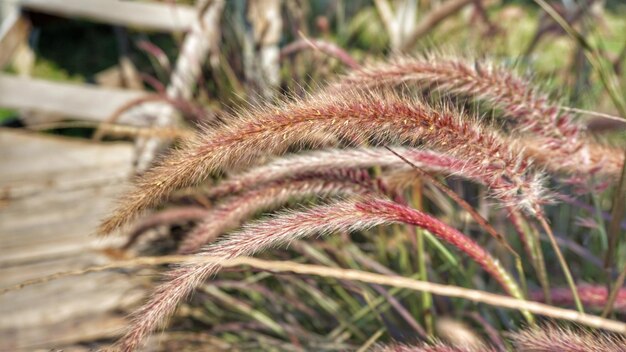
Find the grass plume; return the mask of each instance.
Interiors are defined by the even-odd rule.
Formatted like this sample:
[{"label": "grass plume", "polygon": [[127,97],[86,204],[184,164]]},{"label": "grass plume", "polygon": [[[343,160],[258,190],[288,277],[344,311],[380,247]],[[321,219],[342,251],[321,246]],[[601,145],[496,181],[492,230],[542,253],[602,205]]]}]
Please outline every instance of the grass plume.
[{"label": "grass plume", "polygon": [[[475,120],[456,111],[443,107],[434,109],[413,98],[404,97],[388,91],[382,92],[350,91],[342,94],[323,93],[304,99],[273,106],[258,108],[244,112],[230,123],[214,130],[206,131],[166,157],[137,180],[134,188],[123,199],[117,210],[100,225],[99,234],[107,234],[127,223],[141,212],[162,202],[175,190],[198,183],[213,173],[226,170],[236,165],[250,165],[258,156],[270,154],[281,154],[289,147],[298,147],[307,142],[319,143],[319,135],[325,135],[351,140],[370,140],[373,144],[392,143],[405,143],[414,145],[424,142],[434,149],[466,161],[468,166],[488,180],[493,180],[492,190],[502,199],[510,199],[514,204],[532,212],[536,212],[543,197],[542,175],[531,169],[532,161],[521,154],[521,148],[497,133],[483,127]],[[508,181],[501,183],[502,178]]]},{"label": "grass plume", "polygon": [[502,114],[513,122],[517,131],[528,135],[531,139],[527,145],[527,153],[550,171],[572,173],[582,175],[597,174],[610,177],[616,180],[619,176],[624,159],[617,149],[594,142],[586,136],[586,127],[576,120],[570,111],[564,109],[547,94],[541,91],[534,82],[517,74],[512,70],[500,64],[486,60],[471,61],[453,56],[436,56],[400,57],[387,62],[375,63],[353,71],[334,84],[334,89],[345,89],[349,87],[374,88],[384,86],[399,86],[405,84],[416,84],[449,94],[458,95],[486,103],[500,110]]},{"label": "grass plume", "polygon": [[340,196],[346,196],[371,193],[377,193],[378,189],[377,182],[371,179],[365,170],[344,170],[339,169],[320,173],[314,173],[295,179],[285,179],[266,184],[238,195],[231,197],[206,213],[201,223],[185,238],[178,251],[182,253],[193,253],[206,244],[211,242],[224,232],[240,225],[251,216],[259,212],[277,208],[291,200],[301,200],[309,197]]},{"label": "grass plume", "polygon": [[599,333],[594,333],[579,329],[566,328],[549,325],[544,325],[514,333],[510,336],[517,351],[551,352],[556,351],[612,352],[626,352],[626,339],[622,336]]},{"label": "grass plume", "polygon": [[[291,178],[316,172],[328,171],[348,168],[352,169],[378,167],[396,169],[406,167],[405,163],[392,155],[384,148],[375,148],[335,148],[290,155],[278,158],[258,167],[253,168],[248,171],[233,176],[210,188],[202,194],[212,199],[218,198],[263,184],[287,178]],[[409,148],[397,147],[396,149],[414,163],[428,170],[450,174],[470,176],[465,170],[465,162],[431,150],[426,150],[419,148]]]},{"label": "grass plume", "polygon": [[[263,220],[248,224],[239,231],[208,247],[198,255],[216,256],[225,260],[252,254],[267,248],[292,241],[299,238],[331,233],[336,231],[361,230],[384,224],[401,223],[413,225],[423,228],[456,247],[476,262],[487,272],[512,296],[522,298],[521,293],[509,275],[495,259],[478,244],[466,236],[431,216],[394,202],[371,198],[343,201],[298,212],[288,212]],[[119,346],[124,351],[132,351],[140,346],[146,335],[158,327],[163,320],[171,315],[179,302],[192,292],[200,283],[220,269],[219,261],[206,264],[191,264],[183,266],[168,273],[169,281],[159,286],[151,299],[135,314],[131,328],[121,340]]]}]

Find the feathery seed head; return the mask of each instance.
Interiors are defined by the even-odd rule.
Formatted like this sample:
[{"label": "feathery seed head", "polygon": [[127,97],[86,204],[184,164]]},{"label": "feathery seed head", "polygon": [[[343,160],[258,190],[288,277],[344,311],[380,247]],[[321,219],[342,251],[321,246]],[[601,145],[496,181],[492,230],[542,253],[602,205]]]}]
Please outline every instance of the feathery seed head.
[{"label": "feathery seed head", "polygon": [[[246,225],[240,230],[205,248],[199,255],[213,256],[224,260],[241,256],[250,255],[262,250],[308,236],[327,234],[338,231],[351,231],[362,230],[383,224],[402,223],[416,226],[426,229],[444,241],[453,245],[473,259],[512,295],[521,299],[521,294],[506,272],[493,257],[473,240],[431,216],[394,202],[367,197],[360,200],[346,200],[301,211],[289,211]],[[171,279],[159,287],[149,302],[136,313],[133,326],[119,343],[123,351],[131,351],[139,346],[148,333],[155,329],[163,320],[171,315],[178,303],[205,279],[219,270],[220,262],[186,264],[168,274]]]},{"label": "feathery seed head", "polygon": [[310,197],[320,197],[342,195],[346,196],[360,194],[374,193],[385,194],[386,190],[383,184],[373,180],[365,170],[355,169],[335,169],[322,172],[314,172],[294,178],[279,180],[252,189],[247,192],[231,197],[214,208],[208,211],[202,222],[187,236],[181,245],[179,252],[184,253],[194,253],[201,247],[211,242],[225,231],[238,226],[254,214],[263,211],[280,207],[287,202],[294,199],[304,199]]},{"label": "feathery seed head", "polygon": [[[216,129],[194,139],[183,148],[172,153],[138,180],[135,187],[114,214],[101,225],[100,232],[107,233],[126,223],[140,212],[157,204],[168,197],[170,193],[183,187],[196,184],[212,173],[227,170],[235,165],[250,165],[257,156],[283,153],[290,146],[300,146],[322,135],[354,141],[365,140],[374,144],[403,143],[414,145],[423,143],[435,150],[466,161],[466,169],[481,175],[496,194],[500,192],[507,193],[523,205],[524,191],[537,189],[542,186],[528,184],[539,180],[530,168],[531,161],[523,156],[517,146],[495,132],[481,127],[477,121],[451,109],[430,107],[413,98],[408,98],[387,90],[371,92],[350,91],[339,94],[321,93],[308,99],[282,104],[271,109],[267,107],[244,113],[230,124]],[[505,176],[508,182],[499,182]],[[529,201],[535,202],[533,193]]]},{"label": "feathery seed head", "polygon": [[[601,154],[610,155],[611,148],[595,143],[585,136],[586,129],[584,125],[576,121],[572,113],[561,108],[558,103],[537,88],[531,80],[518,75],[511,69],[487,60],[472,61],[452,56],[440,56],[400,57],[390,62],[375,63],[353,71],[331,86],[331,89],[340,90],[350,87],[369,89],[383,86],[394,87],[411,84],[417,84],[447,94],[458,95],[485,102],[498,109],[515,124],[515,130],[536,140],[529,143],[534,147],[527,150],[533,158],[537,157],[541,164],[550,171],[572,173],[589,176],[591,169],[616,180],[621,170],[621,166],[624,161],[622,154],[618,153],[609,158],[603,158]],[[593,157],[587,157],[590,151]]]},{"label": "feathery seed head", "polygon": [[557,351],[586,352],[626,352],[626,340],[623,336],[611,335],[597,332],[593,333],[580,329],[565,328],[546,324],[547,325],[538,326],[515,333],[509,334],[517,350],[522,351],[552,352]]}]

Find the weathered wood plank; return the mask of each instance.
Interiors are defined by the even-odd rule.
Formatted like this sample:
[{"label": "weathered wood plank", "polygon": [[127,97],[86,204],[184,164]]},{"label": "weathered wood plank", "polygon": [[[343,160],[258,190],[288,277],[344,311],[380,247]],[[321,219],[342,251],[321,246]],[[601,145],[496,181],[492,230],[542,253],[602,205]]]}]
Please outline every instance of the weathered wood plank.
[{"label": "weathered wood plank", "polygon": [[196,13],[193,7],[178,4],[149,2],[105,0],[21,0],[21,6],[25,9],[65,17],[75,17],[84,18],[94,21],[115,25],[134,27],[151,30],[175,32],[188,30]]},{"label": "weathered wood plank", "polygon": [[[105,241],[90,235],[98,222],[112,207],[112,201],[124,188],[132,172],[133,146],[129,143],[93,143],[89,141],[0,129],[0,230],[0,287],[7,287],[26,280],[57,273],[105,264],[112,260],[102,250],[122,238]],[[71,277],[29,287],[0,296],[0,350],[32,350],[36,347],[52,348],[77,342],[115,336],[125,324],[123,310],[144,296],[140,278],[131,278],[121,272],[103,272],[76,277]]]},{"label": "weathered wood plank", "polygon": [[10,63],[20,45],[26,41],[31,28],[31,24],[29,20],[20,15],[19,11],[15,11],[8,15],[6,19],[0,25],[0,70]]},{"label": "weathered wood plank", "polygon": [[86,84],[71,84],[0,74],[0,107],[15,109],[21,109],[58,114],[70,118],[93,121],[104,121],[116,112],[119,108],[132,101],[147,94],[137,91],[108,88],[104,88]]},{"label": "weathered wood plank", "polygon": [[[6,165],[11,164],[11,168],[5,168],[0,173],[0,185],[10,185],[10,189],[5,189],[3,193],[5,199],[19,198],[32,194],[54,188],[56,192],[61,190],[68,191],[84,188],[89,186],[115,184],[119,185],[120,181],[128,179],[130,171],[128,160],[133,156],[128,143],[111,143],[104,145],[95,144],[89,141],[74,139],[61,139],[51,136],[39,135],[34,140],[31,134],[25,133],[6,133],[11,131],[5,130],[0,136],[0,146],[4,146],[0,158],[0,164]],[[56,156],[55,163],[50,163],[50,153],[55,150],[45,150],[51,147],[63,154]],[[16,162],[27,158],[28,162]],[[80,171],[80,178],[75,176]]]}]

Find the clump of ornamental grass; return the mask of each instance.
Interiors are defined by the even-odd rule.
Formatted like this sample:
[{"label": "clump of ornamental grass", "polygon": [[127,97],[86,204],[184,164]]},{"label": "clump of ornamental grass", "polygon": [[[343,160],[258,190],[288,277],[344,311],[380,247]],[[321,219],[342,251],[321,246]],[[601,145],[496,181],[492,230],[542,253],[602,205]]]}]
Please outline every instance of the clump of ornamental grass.
[{"label": "clump of ornamental grass", "polygon": [[[120,200],[120,207],[99,227],[100,234],[107,234],[128,224],[142,213],[162,205],[179,189],[200,185],[212,175],[229,175],[220,182],[198,193],[213,203],[209,208],[183,212],[190,219],[200,219],[197,226],[184,237],[178,251],[193,255],[196,260],[179,266],[166,274],[168,280],[159,286],[146,304],[133,315],[132,324],[117,346],[124,351],[132,351],[141,346],[146,336],[159,327],[172,315],[176,307],[208,278],[221,270],[221,262],[314,236],[365,231],[374,227],[396,225],[420,228],[439,240],[455,248],[475,263],[510,296],[524,300],[524,292],[502,264],[481,244],[445,222],[410,206],[403,196],[405,190],[412,187],[414,205],[421,181],[435,184],[471,214],[482,228],[500,240],[505,241],[467,202],[454,195],[431,175],[452,175],[486,187],[492,196],[510,215],[534,267],[543,261],[536,238],[526,237],[526,219],[537,219],[549,235],[570,285],[569,298],[563,289],[549,289],[544,268],[538,271],[544,292],[531,294],[531,299],[567,305],[575,301],[594,307],[606,302],[607,292],[583,286],[572,292],[574,282],[545,219],[542,207],[550,198],[544,184],[545,172],[586,177],[593,175],[615,179],[622,162],[618,157],[604,155],[609,149],[587,139],[583,126],[528,81],[495,64],[471,64],[460,59],[404,58],[357,70],[321,92],[272,104],[254,107],[226,117],[224,125],[205,129],[162,158],[155,166],[137,179],[134,188]],[[444,93],[462,95],[472,100],[485,102],[511,121],[512,129],[504,131],[449,105],[428,103],[417,93],[398,92],[394,86],[416,83]],[[311,199],[309,207],[279,212],[248,223],[254,215]],[[463,348],[425,345],[420,350],[455,351]],[[620,308],[621,298],[618,294],[616,309]],[[533,316],[523,312],[530,324]],[[392,347],[404,351],[409,346]],[[394,307],[402,313],[397,300]]]}]

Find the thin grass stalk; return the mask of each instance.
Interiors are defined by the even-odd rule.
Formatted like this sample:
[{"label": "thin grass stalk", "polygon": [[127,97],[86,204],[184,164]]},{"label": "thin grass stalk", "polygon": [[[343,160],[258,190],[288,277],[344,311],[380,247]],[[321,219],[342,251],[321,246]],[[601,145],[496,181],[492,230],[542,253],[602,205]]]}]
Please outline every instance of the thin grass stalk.
[{"label": "thin grass stalk", "polygon": [[626,279],[626,263],[623,268],[615,282],[611,290],[609,297],[602,313],[602,317],[605,318],[609,316],[615,307],[615,303],[623,289],[622,287]]},{"label": "thin grass stalk", "polygon": [[[318,207],[302,212],[289,212],[244,226],[242,230],[207,248],[199,256],[214,256],[227,260],[255,253],[265,248],[316,234],[324,234],[341,230],[361,230],[384,224],[401,223],[409,224],[426,229],[447,242],[458,248],[475,261],[499,283],[504,290],[514,297],[524,299],[520,291],[504,268],[487,252],[472,240],[451,227],[428,215],[396,203],[373,198],[367,198],[357,201],[346,201]],[[219,261],[205,264],[191,264],[183,266],[168,273],[169,281],[158,287],[149,302],[134,314],[132,326],[120,341],[119,348],[124,351],[133,351],[140,346],[147,334],[159,326],[163,319],[171,316],[178,303],[188,295],[209,276],[214,274],[222,267]]]},{"label": "thin grass stalk", "polygon": [[[251,296],[257,293],[263,296],[268,302],[275,301],[285,300],[285,303],[292,306],[303,313],[315,319],[320,319],[321,317],[316,310],[313,309],[302,302],[300,297],[285,295],[276,292],[264,285],[257,283],[261,278],[253,277],[253,280],[249,280],[252,282],[233,280],[214,280],[208,284],[208,285],[228,289],[235,289],[247,295]],[[268,275],[270,274],[263,273],[260,275]]]},{"label": "thin grass stalk", "polygon": [[531,160],[523,156],[518,145],[494,132],[479,126],[476,121],[444,107],[434,109],[419,102],[402,97],[392,92],[350,92],[340,94],[322,93],[310,98],[281,105],[255,109],[233,119],[231,124],[207,131],[168,156],[138,179],[133,190],[124,197],[120,206],[99,227],[99,234],[108,234],[126,224],[141,212],[162,202],[175,190],[198,183],[211,174],[237,166],[249,165],[261,155],[281,154],[290,146],[303,146],[305,142],[320,143],[319,136],[330,136],[334,138],[371,140],[377,144],[392,142],[414,144],[426,141],[435,149],[467,162],[466,169],[490,181],[491,190],[502,199],[513,199],[516,205],[534,213],[544,199],[541,174],[531,169]]},{"label": "thin grass stalk", "polygon": [[617,109],[622,117],[626,118],[626,103],[623,98],[618,80],[613,70],[611,75],[608,73],[609,69],[605,67],[600,53],[597,48],[593,45],[578,31],[573,27],[556,11],[547,3],[543,0],[535,0],[535,2],[559,24],[565,31],[571,37],[583,47],[585,56],[599,76],[614,105]]},{"label": "thin grass stalk", "polygon": [[381,286],[377,285],[373,285],[374,290],[381,294],[398,313],[413,330],[422,338],[426,339],[430,336],[432,336],[432,332],[427,332],[415,319],[401,304],[397,299]]},{"label": "thin grass stalk", "polygon": [[360,67],[360,64],[347,52],[336,44],[318,39],[311,39],[304,37],[302,38],[290,43],[281,48],[279,58],[281,60],[298,52],[307,49],[312,49],[316,51],[322,52],[327,55],[335,58],[351,69],[356,69]]},{"label": "thin grass stalk", "polygon": [[552,231],[543,214],[539,213],[536,217],[539,222],[543,228],[547,235],[558,259],[562,270],[564,274],[573,296],[574,301],[578,311],[584,314],[584,308],[580,299],[576,285],[568,265],[562,253],[554,235]]},{"label": "thin grass stalk", "polygon": [[384,328],[380,328],[362,344],[356,352],[365,352],[370,350],[370,349],[382,335],[385,331],[385,329]]},{"label": "thin grass stalk", "polygon": [[219,288],[213,285],[206,285],[201,287],[202,291],[216,298],[224,304],[231,307],[244,314],[248,315],[279,336],[286,336],[286,331],[281,325],[262,312],[254,308],[250,305],[225,293]]},{"label": "thin grass stalk", "polygon": [[[424,281],[429,281],[426,264],[426,256],[424,236],[424,230],[420,228],[415,228],[416,243],[418,260],[418,271],[420,275],[420,279]],[[422,293],[421,296],[423,316],[424,316],[424,323],[429,336],[433,336],[434,330],[433,302],[432,297],[429,293]],[[412,192],[412,204],[413,208],[419,211],[424,211],[423,207],[422,188],[422,182],[420,181],[414,185]]]},{"label": "thin grass stalk", "polygon": [[507,216],[509,220],[513,226],[517,234],[521,244],[525,251],[528,256],[534,261],[536,260],[532,240],[522,224],[522,217],[518,212],[513,209],[507,208]]},{"label": "thin grass stalk", "polygon": [[527,218],[521,214],[523,220],[532,236],[531,237],[534,244],[534,255],[536,256],[539,269],[539,281],[544,283],[541,285],[550,288],[550,282],[546,266],[546,263],[541,243],[541,239],[539,231],[534,223]]},{"label": "thin grass stalk", "polygon": [[[432,336],[432,332],[426,330],[418,323],[410,312],[402,306],[400,302],[394,297],[395,292],[388,291],[381,286],[377,285],[373,285],[374,289],[382,295],[383,295],[406,322],[410,326],[415,330],[418,335],[424,339],[428,339],[428,336]],[[396,275],[398,274],[385,266],[363,254],[357,246],[352,245],[348,250],[354,257],[355,261],[376,272],[381,274],[392,275]],[[419,279],[423,279],[422,275]]]},{"label": "thin grass stalk", "polygon": [[550,291],[550,285],[543,255],[540,245],[538,234],[532,226],[517,210],[509,208],[507,210],[509,219],[513,225],[527,254],[530,259],[537,276],[539,282],[545,295],[547,304],[551,304]]},{"label": "thin grass stalk", "polygon": [[[396,299],[393,294],[389,293],[383,288],[377,285],[372,285],[373,289],[381,294],[387,302],[389,307],[394,309],[410,326],[414,328],[419,335],[425,338],[427,335],[421,325],[414,320],[411,315]],[[316,250],[314,247],[306,243],[302,243],[298,240],[297,247],[303,246],[304,251],[298,250],[309,258],[323,265],[334,267],[339,267],[338,263],[331,258],[342,258],[343,252],[334,247],[324,248],[334,254],[334,257],[328,255],[324,252]],[[346,283],[343,285],[332,285],[333,287],[345,301],[349,303],[353,312],[358,312],[363,308],[362,303],[356,300],[343,289],[339,290]],[[368,307],[371,307],[371,311],[374,311],[374,304],[369,299],[371,292],[366,286],[363,292],[357,293],[368,300]],[[352,283],[349,283],[353,291],[359,291],[361,290]],[[376,313],[384,314],[387,309],[381,309]],[[396,274],[389,270],[385,270],[381,273]],[[355,315],[352,315],[352,322],[358,321],[358,319],[354,319]],[[348,328],[353,331],[353,325]],[[383,265],[378,265],[379,268]]]},{"label": "thin grass stalk", "polygon": [[[626,161],[625,161],[623,165],[622,171],[619,183],[615,191],[611,213],[611,219],[608,228],[608,246],[605,258],[604,265],[605,269],[613,268],[614,257],[617,250],[619,237],[621,230],[621,224],[624,214],[626,206]],[[626,147],[624,153],[626,159]]]},{"label": "thin grass stalk", "polygon": [[607,255],[609,248],[609,237],[607,233],[605,222],[602,218],[602,208],[598,193],[592,191],[590,195],[592,206],[594,210],[594,214],[596,223],[596,228],[600,237],[601,250],[605,251],[605,255]]},{"label": "thin grass stalk", "polygon": [[[390,305],[384,296],[380,296],[370,300],[368,304],[363,306],[360,310],[358,310],[350,317],[349,321],[342,322],[330,332],[327,336],[330,339],[343,341],[343,340],[347,334],[343,331],[350,329],[352,324],[356,324],[357,322],[362,321],[368,317],[368,314],[373,313],[375,310],[386,311]],[[403,288],[398,288],[394,287],[389,290],[389,294],[400,298],[404,298],[409,295],[410,292],[406,292]],[[419,279],[419,274],[409,275],[409,279]]]},{"label": "thin grass stalk", "polygon": [[510,222],[518,235],[521,245],[533,264],[533,266],[537,271],[537,260],[536,256],[534,252],[534,244],[531,239],[527,232],[522,223],[521,215],[513,209],[507,207],[507,216]]}]

